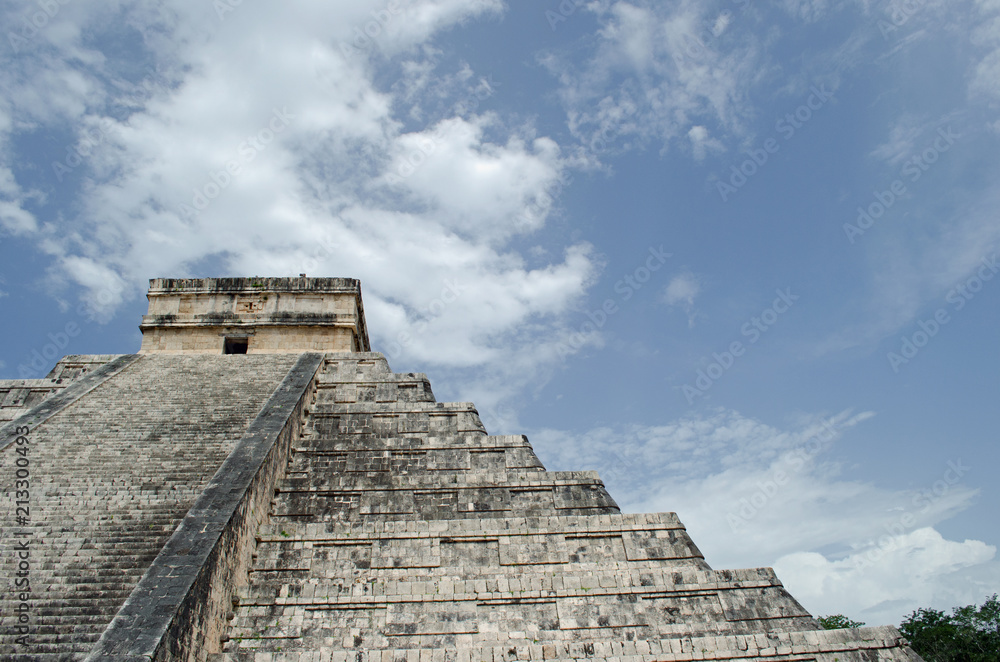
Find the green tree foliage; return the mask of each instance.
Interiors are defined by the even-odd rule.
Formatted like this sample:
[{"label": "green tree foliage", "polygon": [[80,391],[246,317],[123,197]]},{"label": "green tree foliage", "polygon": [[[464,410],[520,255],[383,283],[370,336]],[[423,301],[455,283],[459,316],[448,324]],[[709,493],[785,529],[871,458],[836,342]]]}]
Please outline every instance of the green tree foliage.
[{"label": "green tree foliage", "polygon": [[822,616],[817,618],[822,627],[827,630],[847,628],[858,628],[864,626],[864,622],[854,621],[841,614],[834,614],[836,615]]},{"label": "green tree foliage", "polygon": [[1000,662],[1000,603],[995,593],[980,607],[973,605],[954,609],[951,615],[932,609],[919,609],[908,616],[900,626],[901,633],[910,641],[910,646],[928,662]]}]

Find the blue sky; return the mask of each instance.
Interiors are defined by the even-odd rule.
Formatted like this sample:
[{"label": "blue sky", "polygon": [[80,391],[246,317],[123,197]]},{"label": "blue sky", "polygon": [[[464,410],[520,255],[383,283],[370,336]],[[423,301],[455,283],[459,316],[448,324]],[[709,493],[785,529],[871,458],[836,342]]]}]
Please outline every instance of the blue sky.
[{"label": "blue sky", "polygon": [[440,400],[475,401],[492,433],[527,433],[549,469],[597,469],[627,511],[677,511],[714,567],[774,566],[789,589],[815,614],[840,612],[871,624],[896,623],[913,609],[978,603],[1000,588],[997,468],[1000,193],[1000,4],[995,0],[717,0],[713,2],[425,0],[262,3],[180,0],[158,2],[4,1],[0,72],[0,301],[5,319],[0,376],[41,377],[61,354],[136,352],[149,277],[274,274],[361,278],[373,347],[387,354],[394,370],[428,372]]}]

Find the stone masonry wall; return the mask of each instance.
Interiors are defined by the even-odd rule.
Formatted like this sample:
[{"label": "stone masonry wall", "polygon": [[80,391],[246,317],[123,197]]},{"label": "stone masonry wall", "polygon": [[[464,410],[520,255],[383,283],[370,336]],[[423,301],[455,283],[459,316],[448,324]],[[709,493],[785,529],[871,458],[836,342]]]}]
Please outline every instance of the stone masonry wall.
[{"label": "stone masonry wall", "polygon": [[[79,660],[88,652],[261,407],[295,362],[298,356],[147,356],[141,357],[38,425],[33,425],[27,435],[30,464],[30,523],[19,527],[13,520],[18,444],[7,445],[0,456],[0,476],[6,512],[0,515],[0,658],[14,660]],[[28,647],[17,643],[15,607],[15,531],[30,531],[31,634]],[[30,411],[22,419],[33,420]]]},{"label": "stone masonry wall", "polygon": [[912,662],[917,660],[891,628],[827,632],[786,592],[771,569],[713,571],[674,514],[622,515],[594,472],[546,472],[523,436],[488,436],[471,403],[436,403],[424,375],[391,373],[381,355],[328,356],[300,442],[296,443],[287,474],[278,484],[269,524],[261,528],[249,586],[241,591],[225,651],[212,662],[513,662],[521,660],[603,659],[648,662],[738,659],[777,662]]}]

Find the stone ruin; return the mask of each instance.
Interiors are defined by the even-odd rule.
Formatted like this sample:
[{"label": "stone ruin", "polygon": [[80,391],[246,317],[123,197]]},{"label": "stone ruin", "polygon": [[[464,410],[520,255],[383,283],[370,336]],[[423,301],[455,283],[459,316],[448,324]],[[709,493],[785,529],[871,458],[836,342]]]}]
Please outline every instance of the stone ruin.
[{"label": "stone ruin", "polygon": [[[595,471],[546,472],[524,435],[488,435],[472,403],[438,403],[424,373],[393,373],[383,355],[370,350],[358,280],[303,278],[153,279],[139,354],[64,357],[45,379],[0,381],[0,480],[8,504],[0,519],[0,657],[5,660],[210,660],[214,662],[506,662],[543,660],[840,662],[919,661],[892,627],[825,631],[782,586],[772,569],[712,570],[674,513],[622,514]],[[14,501],[27,501],[29,516],[16,521]]]}]

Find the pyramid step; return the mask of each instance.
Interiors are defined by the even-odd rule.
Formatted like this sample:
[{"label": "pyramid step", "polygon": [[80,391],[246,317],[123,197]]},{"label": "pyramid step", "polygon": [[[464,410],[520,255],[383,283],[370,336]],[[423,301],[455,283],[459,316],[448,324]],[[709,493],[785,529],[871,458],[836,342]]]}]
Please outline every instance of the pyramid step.
[{"label": "pyramid step", "polygon": [[367,604],[383,603],[392,600],[391,595],[406,595],[429,601],[439,600],[444,596],[465,596],[453,599],[502,600],[521,598],[529,594],[546,597],[629,594],[651,598],[709,592],[732,591],[759,592],[783,586],[769,568],[761,568],[723,574],[691,560],[672,566],[660,562],[638,570],[628,563],[571,563],[559,566],[549,564],[508,566],[483,572],[481,567],[447,566],[428,568],[369,568],[345,572],[342,565],[316,563],[314,568],[296,567],[292,562],[286,567],[255,567],[252,571],[254,584],[242,592],[242,604],[297,603],[283,598],[302,595],[296,579],[308,579],[308,595],[326,596],[339,602],[348,602],[355,598]]},{"label": "pyramid step", "polygon": [[365,402],[388,403],[436,402],[429,381],[424,374],[394,375],[390,373],[374,379],[352,379],[335,375],[321,374],[316,385],[316,402],[333,404]]},{"label": "pyramid step", "polygon": [[434,536],[453,540],[481,538],[485,536],[523,536],[546,535],[595,536],[629,533],[656,538],[669,537],[669,531],[685,531],[685,527],[674,512],[643,514],[609,514],[597,516],[556,515],[537,517],[484,517],[473,520],[350,522],[309,523],[273,522],[261,525],[257,538],[262,541],[281,542],[293,538],[303,541],[371,541],[383,538],[424,538]]},{"label": "pyramid step", "polygon": [[507,643],[490,645],[463,645],[457,642],[458,637],[442,637],[441,646],[422,648],[401,647],[380,649],[362,646],[353,647],[354,635],[324,646],[320,658],[315,657],[319,648],[303,649],[294,635],[298,630],[285,632],[284,637],[248,638],[228,642],[225,662],[311,662],[318,659],[331,662],[494,662],[594,660],[615,660],[619,662],[698,662],[710,660],[741,660],[763,662],[878,662],[919,662],[920,658],[907,647],[898,632],[890,627],[838,631],[815,630],[687,637],[656,638],[645,640],[633,640],[609,638],[603,641],[568,641],[548,642],[524,637],[525,633],[511,632]]},{"label": "pyramid step", "polygon": [[307,452],[314,449],[315,444],[322,442],[329,446],[328,450],[335,452],[357,452],[361,451],[380,452],[399,450],[480,450],[484,451],[511,448],[520,448],[531,450],[531,446],[525,435],[486,435],[475,433],[464,433],[460,434],[437,434],[418,437],[407,435],[400,435],[381,437],[376,436],[354,435],[348,441],[338,436],[322,437],[313,435],[307,440],[296,440],[295,445],[296,452]]},{"label": "pyramid step", "polygon": [[[368,458],[355,462],[347,461],[331,462],[329,466],[291,466],[278,486],[277,493],[348,489],[376,489],[381,486],[419,489],[453,485],[464,487],[491,487],[513,483],[535,483],[551,480],[554,484],[559,480],[539,467],[505,465],[504,453],[492,454],[498,456],[495,463],[482,463],[478,466],[461,466],[462,461],[459,457],[448,464],[432,457],[429,464],[424,457]],[[496,483],[490,483],[486,476],[494,477]]]}]

